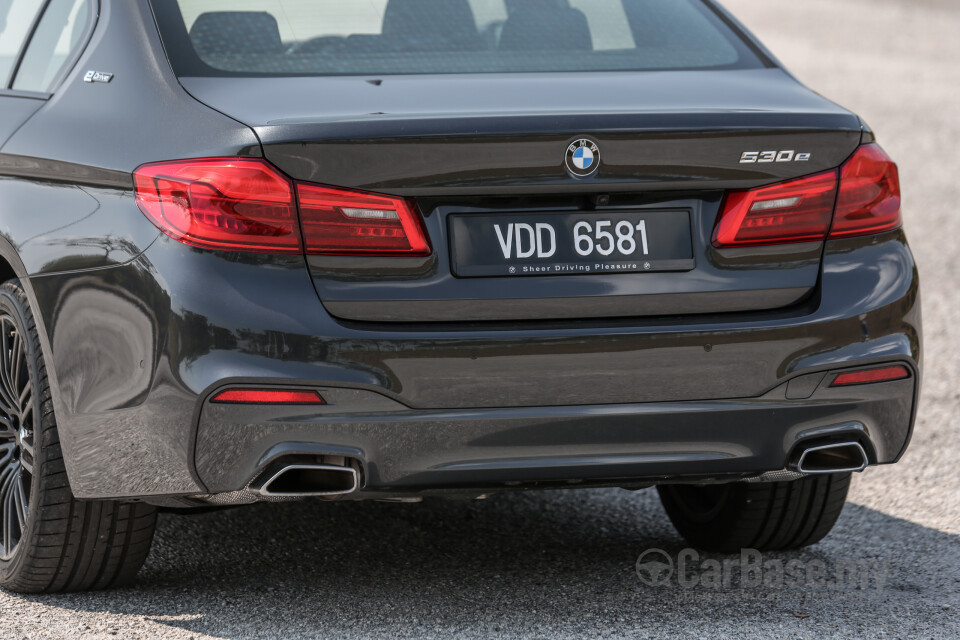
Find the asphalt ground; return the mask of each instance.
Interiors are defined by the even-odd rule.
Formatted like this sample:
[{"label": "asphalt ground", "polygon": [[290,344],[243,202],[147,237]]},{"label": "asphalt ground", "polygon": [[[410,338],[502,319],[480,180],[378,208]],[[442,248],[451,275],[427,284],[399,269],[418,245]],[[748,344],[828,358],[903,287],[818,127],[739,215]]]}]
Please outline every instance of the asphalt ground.
[{"label": "asphalt ground", "polygon": [[648,552],[638,575],[637,557],[656,548],[674,562],[685,546],[669,524],[653,490],[634,493],[614,490],[526,493],[479,501],[429,501],[418,505],[366,503],[266,505],[196,516],[162,515],[153,551],[135,588],[102,593],[24,598],[0,591],[0,638],[509,638],[960,638],[960,415],[960,360],[957,350],[960,321],[960,180],[960,1],[944,0],[727,0],[727,5],[751,27],[802,81],[865,117],[901,168],[907,229],[922,272],[926,339],[925,387],[914,441],[899,465],[870,470],[855,478],[848,504],[835,530],[824,542],[800,553],[764,555],[759,587],[750,571],[737,574],[738,557],[712,556],[719,564],[690,560],[684,583],[650,584],[655,575],[646,561],[663,555]]}]

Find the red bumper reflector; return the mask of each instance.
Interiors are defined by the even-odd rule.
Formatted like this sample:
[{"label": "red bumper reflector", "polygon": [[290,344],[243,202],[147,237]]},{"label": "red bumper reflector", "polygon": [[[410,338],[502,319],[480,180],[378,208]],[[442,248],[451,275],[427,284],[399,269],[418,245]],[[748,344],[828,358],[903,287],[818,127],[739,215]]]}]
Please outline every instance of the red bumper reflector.
[{"label": "red bumper reflector", "polygon": [[230,389],[220,392],[212,398],[211,403],[246,404],[326,405],[325,400],[316,391],[275,389]]},{"label": "red bumper reflector", "polygon": [[858,385],[892,381],[909,378],[911,374],[907,368],[900,365],[886,367],[838,374],[830,386],[837,387]]}]

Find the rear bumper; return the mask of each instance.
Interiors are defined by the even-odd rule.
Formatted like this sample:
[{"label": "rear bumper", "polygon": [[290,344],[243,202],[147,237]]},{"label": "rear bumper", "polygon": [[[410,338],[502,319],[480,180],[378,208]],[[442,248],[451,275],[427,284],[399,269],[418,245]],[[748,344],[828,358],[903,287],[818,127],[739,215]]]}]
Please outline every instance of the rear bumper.
[{"label": "rear bumper", "polygon": [[[280,451],[333,449],[332,455],[352,455],[363,463],[364,495],[435,488],[486,487],[543,482],[630,483],[709,476],[744,477],[782,468],[794,443],[811,429],[857,424],[877,464],[896,461],[910,436],[921,372],[920,281],[902,232],[885,235],[827,243],[817,294],[800,305],[776,312],[600,321],[461,325],[347,325],[331,318],[320,303],[302,259],[223,255],[195,250],[163,237],[134,262],[111,268],[30,279],[49,340],[47,357],[67,469],[73,491],[80,498],[140,498],[205,495],[241,490]],[[233,384],[289,384],[321,389],[333,405],[319,412],[211,407],[205,401],[214,391]],[[829,371],[890,362],[903,362],[915,373],[909,381],[836,391],[819,384]],[[820,376],[812,396],[796,397],[801,383],[808,375]]]},{"label": "rear bumper", "polygon": [[281,459],[304,455],[343,456],[359,462],[362,479],[359,497],[453,489],[490,490],[537,485],[637,484],[696,478],[728,479],[785,469],[798,455],[799,445],[832,438],[860,441],[873,464],[895,462],[906,445],[914,404],[916,376],[901,381],[845,388],[829,388],[834,375],[820,373],[792,385],[783,385],[755,400],[432,411],[411,410],[373,392],[331,388],[319,389],[330,405],[323,407],[255,407],[207,403],[201,414],[197,445],[197,472],[210,493],[239,492]]}]

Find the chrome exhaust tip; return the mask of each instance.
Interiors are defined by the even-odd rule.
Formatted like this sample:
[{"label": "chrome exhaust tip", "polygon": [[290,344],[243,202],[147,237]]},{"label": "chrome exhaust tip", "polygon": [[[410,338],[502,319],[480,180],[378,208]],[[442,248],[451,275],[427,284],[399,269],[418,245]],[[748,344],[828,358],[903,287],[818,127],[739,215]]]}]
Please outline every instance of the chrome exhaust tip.
[{"label": "chrome exhaust tip", "polygon": [[267,479],[251,487],[252,491],[264,497],[273,498],[290,498],[336,496],[349,494],[359,490],[360,478],[358,470],[351,466],[297,463],[279,466],[275,472],[266,476]]},{"label": "chrome exhaust tip", "polygon": [[809,447],[802,449],[800,456],[794,467],[798,472],[808,475],[855,472],[863,471],[869,464],[869,459],[865,450],[859,442],[844,442],[827,444]]}]

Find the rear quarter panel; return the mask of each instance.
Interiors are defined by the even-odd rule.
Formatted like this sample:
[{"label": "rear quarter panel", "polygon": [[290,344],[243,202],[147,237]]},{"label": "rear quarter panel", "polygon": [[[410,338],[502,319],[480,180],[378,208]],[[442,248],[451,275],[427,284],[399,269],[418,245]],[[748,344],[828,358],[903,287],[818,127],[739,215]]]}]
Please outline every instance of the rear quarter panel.
[{"label": "rear quarter panel", "polygon": [[[184,422],[174,409],[192,406],[176,380],[167,385],[160,354],[168,339],[166,315],[170,307],[157,280],[132,264],[161,234],[138,210],[132,189],[132,170],[146,162],[200,156],[259,155],[259,143],[251,129],[198,103],[181,88],[165,57],[146,0],[104,0],[94,34],[76,66],[48,99],[28,102],[35,111],[0,148],[0,250],[22,282],[37,317],[68,473],[76,495],[83,497],[114,495],[121,486],[128,495],[193,491],[198,487],[192,476],[190,419]],[[132,478],[119,470],[109,491],[101,482],[117,459],[150,466],[151,472]],[[158,445],[153,428],[165,414],[186,430]],[[115,74],[111,83],[85,83],[82,77],[88,69]]]}]

